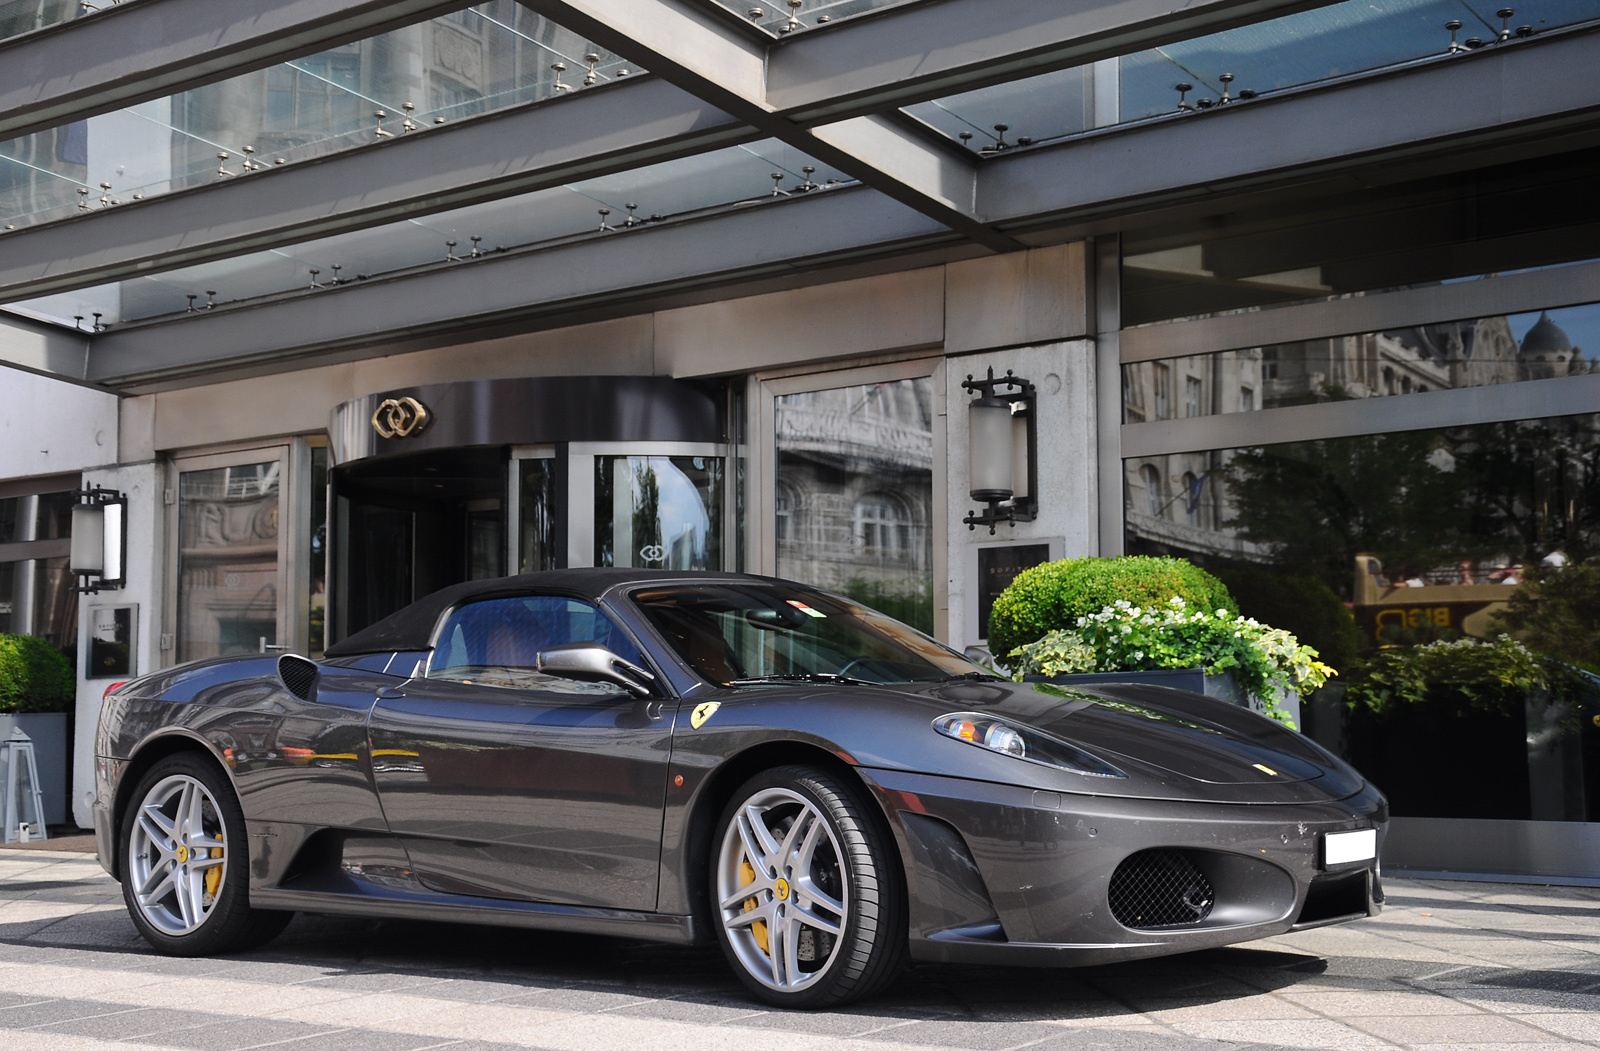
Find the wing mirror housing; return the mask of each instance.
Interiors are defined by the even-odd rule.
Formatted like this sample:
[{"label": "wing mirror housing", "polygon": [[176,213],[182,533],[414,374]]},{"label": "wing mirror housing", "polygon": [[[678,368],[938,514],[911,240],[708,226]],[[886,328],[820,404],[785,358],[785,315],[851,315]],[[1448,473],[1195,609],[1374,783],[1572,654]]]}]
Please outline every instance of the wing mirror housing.
[{"label": "wing mirror housing", "polygon": [[595,642],[574,642],[550,648],[537,654],[537,670],[543,673],[580,681],[610,683],[619,686],[638,697],[650,697],[655,677],[651,672],[622,658],[607,647]]}]

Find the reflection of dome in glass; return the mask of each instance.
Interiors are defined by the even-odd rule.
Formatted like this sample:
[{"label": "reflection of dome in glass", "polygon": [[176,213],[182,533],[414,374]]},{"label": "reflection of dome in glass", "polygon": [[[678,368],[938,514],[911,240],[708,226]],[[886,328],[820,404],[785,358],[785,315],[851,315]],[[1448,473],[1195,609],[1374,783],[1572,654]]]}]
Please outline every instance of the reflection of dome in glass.
[{"label": "reflection of dome in glass", "polygon": [[1550,319],[1547,312],[1542,312],[1539,320],[1528,332],[1522,341],[1520,352],[1523,361],[1554,361],[1563,362],[1569,359],[1574,351],[1568,334]]}]

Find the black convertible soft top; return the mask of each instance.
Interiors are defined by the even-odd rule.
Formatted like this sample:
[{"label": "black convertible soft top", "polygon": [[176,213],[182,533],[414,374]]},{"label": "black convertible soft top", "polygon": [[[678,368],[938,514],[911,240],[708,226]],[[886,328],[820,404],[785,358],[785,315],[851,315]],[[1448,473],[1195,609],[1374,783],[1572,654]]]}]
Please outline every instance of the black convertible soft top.
[{"label": "black convertible soft top", "polygon": [[595,597],[620,584],[665,582],[671,580],[758,580],[763,578],[728,572],[655,570],[623,568],[583,568],[556,570],[466,582],[438,590],[326,649],[326,657],[343,657],[375,653],[429,650],[434,629],[442,613],[465,602],[542,589],[554,589]]}]

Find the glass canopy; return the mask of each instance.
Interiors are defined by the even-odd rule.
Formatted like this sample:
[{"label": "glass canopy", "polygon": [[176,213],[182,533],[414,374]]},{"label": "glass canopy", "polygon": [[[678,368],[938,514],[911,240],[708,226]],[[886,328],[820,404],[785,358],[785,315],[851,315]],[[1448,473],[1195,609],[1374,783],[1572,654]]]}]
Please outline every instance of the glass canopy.
[{"label": "glass canopy", "polygon": [[[1493,44],[1502,34],[1536,33],[1600,17],[1600,5],[1593,0],[1534,0],[1517,4],[1510,18],[1499,17],[1504,0],[1347,0],[1341,3],[1142,51],[1116,60],[1118,97],[1114,121],[1122,123],[1183,111],[1209,108],[1220,103],[1451,53],[1452,38],[1462,52]],[[1083,66],[909,106],[906,111],[943,134],[990,155],[1010,147],[1061,138],[1093,128],[1098,107],[1103,127],[1112,107],[1094,106],[1087,86],[1092,67]]]},{"label": "glass canopy", "polygon": [[7,228],[64,218],[76,213],[244,175],[256,169],[323,156],[485,112],[576,91],[641,71],[511,0],[490,2],[283,64],[118,111],[0,143],[0,223]]},{"label": "glass canopy", "polygon": [[[60,22],[91,15],[102,9],[111,7],[116,0],[25,0],[3,0],[0,4],[0,39],[13,37]],[[137,0],[119,0],[124,3],[133,2]]]},{"label": "glass canopy", "polygon": [[63,324],[84,327],[169,315],[268,296],[302,292],[428,266],[465,265],[508,249],[558,243],[584,235],[626,236],[630,228],[721,206],[744,204],[796,192],[823,192],[849,181],[848,177],[777,141],[767,140],[400,222],[173,271],[20,302],[15,308]]},{"label": "glass canopy", "polygon": [[713,0],[719,5],[735,13],[768,33],[781,36],[895,6],[900,6],[916,0]]}]

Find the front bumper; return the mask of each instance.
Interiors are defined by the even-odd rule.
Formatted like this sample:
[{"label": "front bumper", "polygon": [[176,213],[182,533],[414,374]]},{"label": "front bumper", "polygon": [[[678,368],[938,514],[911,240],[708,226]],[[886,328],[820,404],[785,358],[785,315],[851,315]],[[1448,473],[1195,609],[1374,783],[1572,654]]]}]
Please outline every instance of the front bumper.
[{"label": "front bumper", "polygon": [[[906,861],[912,956],[921,960],[1049,966],[1075,966],[1163,955],[1221,946],[1378,913],[1383,898],[1375,860],[1324,869],[1319,846],[1325,833],[1376,827],[1380,848],[1388,814],[1381,795],[1369,786],[1349,799],[1311,804],[1259,805],[1199,803],[1068,795],[986,782],[874,769],[861,771],[890,815]],[[1113,873],[1129,855],[1152,849],[1169,849],[1198,862],[1215,888],[1215,905],[1203,919],[1187,925],[1137,929],[1119,923],[1108,900]]]}]

